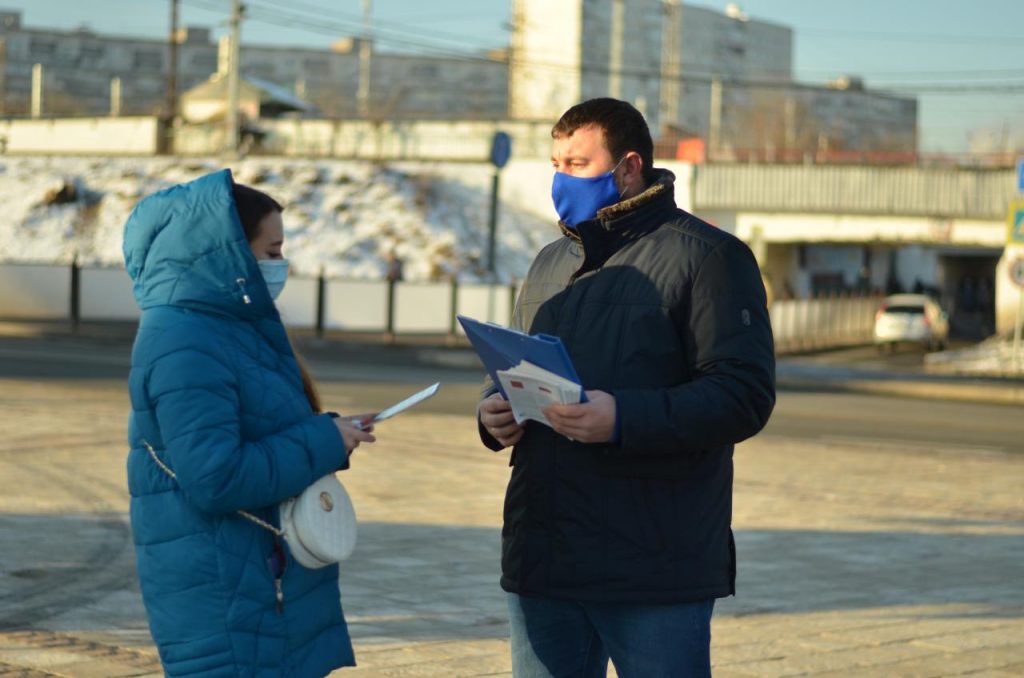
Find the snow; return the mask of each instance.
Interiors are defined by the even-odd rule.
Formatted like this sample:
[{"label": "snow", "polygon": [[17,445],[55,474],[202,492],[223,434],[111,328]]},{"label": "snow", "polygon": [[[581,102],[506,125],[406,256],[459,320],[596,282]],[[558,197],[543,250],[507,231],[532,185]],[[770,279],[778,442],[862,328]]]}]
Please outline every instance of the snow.
[{"label": "snow", "polygon": [[925,355],[925,367],[928,372],[977,376],[1001,376],[1006,377],[1017,376],[1024,377],[1024,348],[1022,348],[1015,363],[1013,353],[1015,347],[1011,338],[994,336],[978,344],[960,349]]},{"label": "snow", "polygon": [[[331,278],[383,279],[388,253],[394,250],[403,261],[406,281],[442,280],[454,275],[462,282],[485,281],[490,197],[479,178],[491,174],[489,165],[460,165],[439,171],[429,166],[396,168],[355,161],[313,161],[249,157],[232,165],[236,180],[263,190],[285,205],[286,253],[296,274],[315,275],[322,270]],[[83,265],[122,266],[122,228],[137,201],[152,192],[193,179],[222,166],[214,159],[151,158],[10,157],[0,159],[0,199],[5,215],[0,221],[0,262],[69,263],[76,254]],[[543,245],[560,236],[553,220],[538,216],[544,211],[524,209],[502,201],[498,226],[497,279],[502,282],[523,278],[533,257]],[[46,198],[68,183],[78,190],[74,203],[48,204]]]}]

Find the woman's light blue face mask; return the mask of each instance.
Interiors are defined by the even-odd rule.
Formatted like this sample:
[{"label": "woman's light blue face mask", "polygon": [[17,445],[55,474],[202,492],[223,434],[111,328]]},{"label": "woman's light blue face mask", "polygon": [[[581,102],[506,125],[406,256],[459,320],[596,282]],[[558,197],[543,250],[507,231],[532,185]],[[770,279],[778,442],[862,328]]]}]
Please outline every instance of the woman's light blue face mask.
[{"label": "woman's light blue face mask", "polygon": [[275,300],[279,297],[287,281],[289,270],[289,263],[287,259],[263,259],[256,261],[270,293],[271,298]]},{"label": "woman's light blue face mask", "polygon": [[594,177],[577,177],[561,172],[555,172],[552,184],[552,198],[560,220],[566,225],[574,229],[580,222],[595,218],[598,211],[621,200],[622,194],[615,182],[614,173],[626,158],[624,157],[607,173]]}]

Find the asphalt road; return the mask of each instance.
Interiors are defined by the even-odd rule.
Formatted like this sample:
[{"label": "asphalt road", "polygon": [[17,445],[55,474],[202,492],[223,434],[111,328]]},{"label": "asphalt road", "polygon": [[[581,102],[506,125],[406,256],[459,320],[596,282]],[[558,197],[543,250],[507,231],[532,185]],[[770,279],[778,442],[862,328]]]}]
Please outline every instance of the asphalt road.
[{"label": "asphalt road", "polygon": [[[890,446],[994,452],[1024,452],[1024,425],[1021,421],[1019,406],[952,402],[845,393],[781,390],[773,417],[762,435],[800,440],[862,444],[883,449]],[[461,367],[435,367],[421,364],[415,355],[426,349],[319,347],[307,346],[306,355],[320,384],[326,405],[331,409],[352,413],[379,410],[438,380],[444,385],[437,397],[419,406],[424,411],[456,415],[474,411],[482,373]],[[0,339],[0,378],[79,381],[84,379],[101,389],[122,390],[129,363],[127,343],[91,338],[34,339],[9,337]],[[885,374],[887,370],[912,371],[921,366],[922,353],[907,349],[892,355],[880,356],[871,348],[857,348],[800,358],[802,364],[818,365],[825,371],[852,365]],[[443,362],[444,350],[433,355]],[[379,431],[386,436],[386,423]]]}]

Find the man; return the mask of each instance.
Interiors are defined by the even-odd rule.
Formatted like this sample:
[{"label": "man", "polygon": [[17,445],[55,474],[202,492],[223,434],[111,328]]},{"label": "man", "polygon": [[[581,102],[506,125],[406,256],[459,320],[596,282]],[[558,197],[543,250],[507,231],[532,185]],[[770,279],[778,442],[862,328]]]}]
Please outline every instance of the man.
[{"label": "man", "polygon": [[533,421],[518,426],[503,396],[488,388],[478,410],[481,438],[494,451],[514,446],[504,512],[501,586],[508,592],[514,676],[605,676],[610,656],[621,678],[710,675],[710,619],[715,599],[735,593],[735,550],[730,526],[733,445],[761,431],[774,407],[774,353],[763,285],[756,262],[744,243],[674,206],[672,173],[652,168],[653,144],[643,116],[626,102],[597,98],[570,108],[553,128],[553,198],[564,236],[539,252],[521,289],[513,325],[528,332],[558,335],[564,342],[586,390],[587,403],[547,408],[553,429]]}]

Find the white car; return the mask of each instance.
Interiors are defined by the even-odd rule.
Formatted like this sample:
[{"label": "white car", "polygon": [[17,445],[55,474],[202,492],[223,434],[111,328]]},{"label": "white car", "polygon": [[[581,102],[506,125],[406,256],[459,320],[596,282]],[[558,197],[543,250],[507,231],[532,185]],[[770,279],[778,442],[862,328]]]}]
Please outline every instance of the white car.
[{"label": "white car", "polygon": [[949,332],[948,316],[931,297],[921,294],[898,294],[886,297],[876,314],[874,329],[874,343],[879,349],[894,348],[896,344],[904,342],[923,344],[928,350],[940,350],[945,347]]}]

